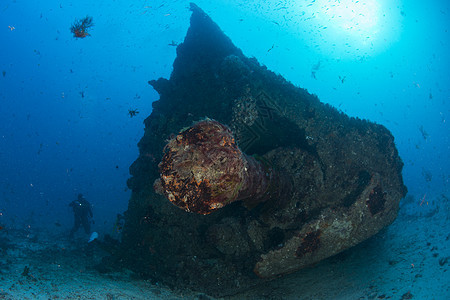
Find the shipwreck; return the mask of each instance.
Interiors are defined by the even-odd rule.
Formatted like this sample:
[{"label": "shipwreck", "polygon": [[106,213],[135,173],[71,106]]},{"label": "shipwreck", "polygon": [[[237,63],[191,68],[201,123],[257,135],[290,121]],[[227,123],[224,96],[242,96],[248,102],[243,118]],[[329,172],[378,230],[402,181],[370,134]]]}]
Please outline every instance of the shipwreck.
[{"label": "shipwreck", "polygon": [[369,238],[393,222],[397,215],[400,200],[406,193],[401,174],[403,164],[398,154],[392,134],[384,126],[368,121],[349,117],[331,106],[321,103],[317,97],[294,85],[262,66],[253,58],[247,58],[200,8],[191,3],[190,27],[183,43],[179,43],[171,77],[148,81],[161,97],[153,104],[153,111],[145,121],[145,133],[138,145],[141,154],[130,168],[132,177],[127,181],[132,194],[126,214],[126,223],[120,248],[113,258],[142,276],[173,287],[190,289],[216,296],[228,295],[298,270],[341,252]]}]

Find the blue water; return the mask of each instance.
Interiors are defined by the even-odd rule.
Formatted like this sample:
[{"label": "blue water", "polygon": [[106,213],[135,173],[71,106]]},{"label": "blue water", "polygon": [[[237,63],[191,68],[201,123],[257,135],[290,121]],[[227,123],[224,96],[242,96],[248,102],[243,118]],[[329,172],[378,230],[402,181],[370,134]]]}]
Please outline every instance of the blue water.
[{"label": "blue water", "polygon": [[[0,9],[0,226],[7,228],[48,228],[68,233],[72,224],[72,212],[67,205],[81,192],[93,205],[95,223],[92,228],[101,233],[113,231],[116,214],[126,210],[130,193],[126,186],[129,165],[138,157],[137,143],[143,134],[143,121],[152,112],[151,103],[160,97],[147,82],[158,77],[169,77],[177,48],[170,44],[182,42],[189,25],[188,1],[62,1],[1,0]],[[428,201],[440,201],[445,194],[449,198],[450,162],[450,118],[450,36],[449,32],[450,2],[442,0],[418,1],[385,0],[381,1],[310,1],[202,0],[196,2],[222,29],[243,52],[294,83],[348,114],[383,124],[393,133],[400,154],[405,164],[403,171],[405,184],[417,203],[415,207],[419,213]],[[82,39],[75,39],[70,31],[71,23],[87,15],[92,16],[95,26],[88,32],[92,35]],[[128,110],[135,110],[139,113],[131,118]]]}]

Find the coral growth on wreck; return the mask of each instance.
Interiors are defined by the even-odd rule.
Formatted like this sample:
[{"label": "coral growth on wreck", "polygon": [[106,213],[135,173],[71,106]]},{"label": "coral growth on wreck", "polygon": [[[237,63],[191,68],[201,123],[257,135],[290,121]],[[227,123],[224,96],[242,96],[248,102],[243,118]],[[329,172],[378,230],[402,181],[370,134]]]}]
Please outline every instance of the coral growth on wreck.
[{"label": "coral growth on wreck", "polygon": [[268,188],[271,174],[266,172],[261,164],[251,157],[247,157],[238,147],[229,128],[213,120],[206,119],[183,131],[169,141],[165,148],[165,152],[162,161],[159,165],[161,175],[160,180],[155,183],[156,190],[161,191],[175,205],[187,211],[202,214],[208,214],[234,201],[247,198],[251,196],[257,198],[264,198],[264,194]]}]

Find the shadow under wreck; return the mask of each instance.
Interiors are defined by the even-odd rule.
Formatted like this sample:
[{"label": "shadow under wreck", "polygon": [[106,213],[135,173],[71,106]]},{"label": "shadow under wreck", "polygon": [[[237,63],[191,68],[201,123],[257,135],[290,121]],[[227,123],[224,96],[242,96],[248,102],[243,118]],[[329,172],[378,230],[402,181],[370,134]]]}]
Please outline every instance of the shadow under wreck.
[{"label": "shadow under wreck", "polygon": [[140,155],[130,168],[132,176],[127,183],[132,192],[127,213],[121,248],[110,261],[121,262],[141,275],[172,287],[187,288],[216,296],[230,295],[279,276],[296,271],[338,253],[367,239],[395,220],[400,200],[406,193],[401,174],[403,164],[396,149],[393,136],[385,127],[363,120],[352,118],[323,103],[303,89],[297,87],[245,56],[201,9],[191,3],[192,13],[190,27],[183,43],[177,47],[177,57],[169,80],[161,78],[149,82],[160,95],[160,100],[153,103],[153,112],[145,121],[145,133],[139,144]]}]

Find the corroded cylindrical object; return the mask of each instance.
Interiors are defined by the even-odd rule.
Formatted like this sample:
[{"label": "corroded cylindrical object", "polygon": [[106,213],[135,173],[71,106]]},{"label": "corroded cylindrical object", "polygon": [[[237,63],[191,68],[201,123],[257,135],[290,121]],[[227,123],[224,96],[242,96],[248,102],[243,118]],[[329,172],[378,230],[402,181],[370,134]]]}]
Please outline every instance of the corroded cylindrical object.
[{"label": "corroded cylindrical object", "polygon": [[215,210],[219,209],[235,201],[252,197],[252,203],[263,201],[269,197],[268,192],[272,177],[272,172],[252,157],[245,155],[238,147],[231,131],[228,127],[214,120],[207,119],[197,123],[188,129],[183,130],[166,145],[161,163],[159,164],[160,174],[160,184],[161,192],[175,205],[187,211],[202,214],[208,214]]}]

